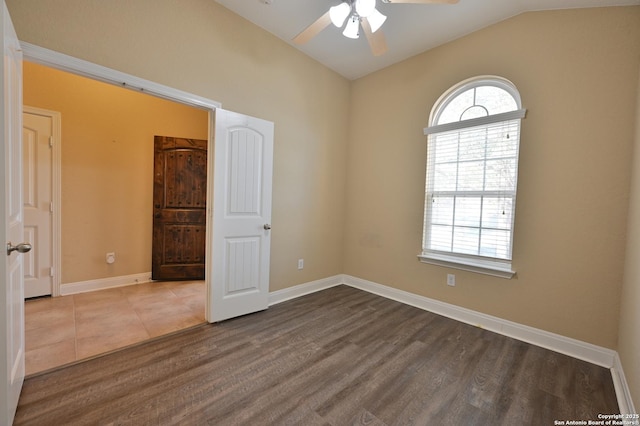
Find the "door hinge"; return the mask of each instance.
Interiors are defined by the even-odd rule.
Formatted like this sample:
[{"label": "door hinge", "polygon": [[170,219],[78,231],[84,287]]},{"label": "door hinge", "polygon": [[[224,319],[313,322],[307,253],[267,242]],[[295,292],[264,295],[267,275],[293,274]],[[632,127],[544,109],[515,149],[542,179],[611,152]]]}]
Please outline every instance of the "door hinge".
[{"label": "door hinge", "polygon": [[54,267],[50,267],[50,277],[54,277],[55,276],[54,273],[55,272]]},{"label": "door hinge", "polygon": [[54,211],[54,206],[52,201],[50,204],[50,212],[53,213]]},{"label": "door hinge", "polygon": [[54,138],[55,137],[51,136],[49,138],[49,146],[52,148],[54,145]]}]

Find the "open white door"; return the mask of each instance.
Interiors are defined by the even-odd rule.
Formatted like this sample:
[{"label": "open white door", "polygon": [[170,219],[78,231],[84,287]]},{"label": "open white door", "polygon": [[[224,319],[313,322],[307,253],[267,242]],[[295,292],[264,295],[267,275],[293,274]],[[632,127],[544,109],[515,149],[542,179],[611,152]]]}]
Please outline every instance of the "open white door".
[{"label": "open white door", "polygon": [[2,73],[3,78],[1,123],[0,127],[3,131],[3,146],[0,166],[1,186],[3,205],[0,209],[1,220],[0,229],[0,241],[7,246],[2,249],[4,260],[0,262],[1,274],[4,280],[0,295],[2,299],[0,303],[0,333],[4,346],[1,351],[0,372],[0,424],[12,424],[25,375],[24,356],[24,278],[22,253],[31,248],[28,244],[22,244],[23,234],[22,173],[22,116],[22,56],[19,43],[4,0],[2,0],[2,38],[4,50]]},{"label": "open white door", "polygon": [[213,233],[212,253],[207,256],[213,260],[207,263],[211,289],[208,318],[211,323],[263,310],[268,307],[271,228],[271,208],[274,126],[271,122],[219,109],[215,109],[214,161],[213,180],[214,191],[213,204],[213,226],[208,227]]}]

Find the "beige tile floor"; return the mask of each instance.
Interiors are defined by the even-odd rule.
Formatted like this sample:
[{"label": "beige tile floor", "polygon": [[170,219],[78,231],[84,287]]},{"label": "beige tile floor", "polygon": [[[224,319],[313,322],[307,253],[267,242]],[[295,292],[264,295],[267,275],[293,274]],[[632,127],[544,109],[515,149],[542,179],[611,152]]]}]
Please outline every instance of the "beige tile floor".
[{"label": "beige tile floor", "polygon": [[26,375],[31,374],[123,347],[138,342],[205,322],[205,281],[182,281],[178,282],[155,282],[60,297],[29,300],[25,301],[25,317]]}]

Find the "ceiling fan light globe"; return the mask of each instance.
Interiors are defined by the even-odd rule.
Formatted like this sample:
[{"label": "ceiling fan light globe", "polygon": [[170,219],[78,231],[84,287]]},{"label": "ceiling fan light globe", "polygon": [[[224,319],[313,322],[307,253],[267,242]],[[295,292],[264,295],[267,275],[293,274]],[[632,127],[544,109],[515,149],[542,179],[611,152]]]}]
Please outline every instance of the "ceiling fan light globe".
[{"label": "ceiling fan light globe", "polygon": [[374,11],[370,14],[368,18],[367,18],[371,28],[372,33],[375,33],[383,24],[386,21],[387,17],[381,13],[376,9],[374,9]]},{"label": "ceiling fan light globe", "polygon": [[347,23],[347,24],[343,33],[344,36],[349,38],[356,39],[359,37],[359,18],[354,15],[352,15],[352,16]]},{"label": "ceiling fan light globe", "polygon": [[347,2],[343,2],[336,6],[331,7],[329,11],[330,13],[330,17],[331,21],[336,27],[341,28],[349,15],[351,11],[351,6]]},{"label": "ceiling fan light globe", "polygon": [[368,18],[371,13],[375,10],[376,3],[375,0],[355,0],[355,7],[356,11],[360,17]]}]

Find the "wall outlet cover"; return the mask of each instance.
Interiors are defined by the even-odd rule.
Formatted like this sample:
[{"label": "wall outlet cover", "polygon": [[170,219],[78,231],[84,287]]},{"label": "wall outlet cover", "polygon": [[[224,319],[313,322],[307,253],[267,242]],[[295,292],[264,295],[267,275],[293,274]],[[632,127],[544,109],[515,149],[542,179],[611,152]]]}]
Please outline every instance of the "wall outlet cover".
[{"label": "wall outlet cover", "polygon": [[447,274],[447,285],[451,286],[455,286],[455,275],[453,274]]}]

